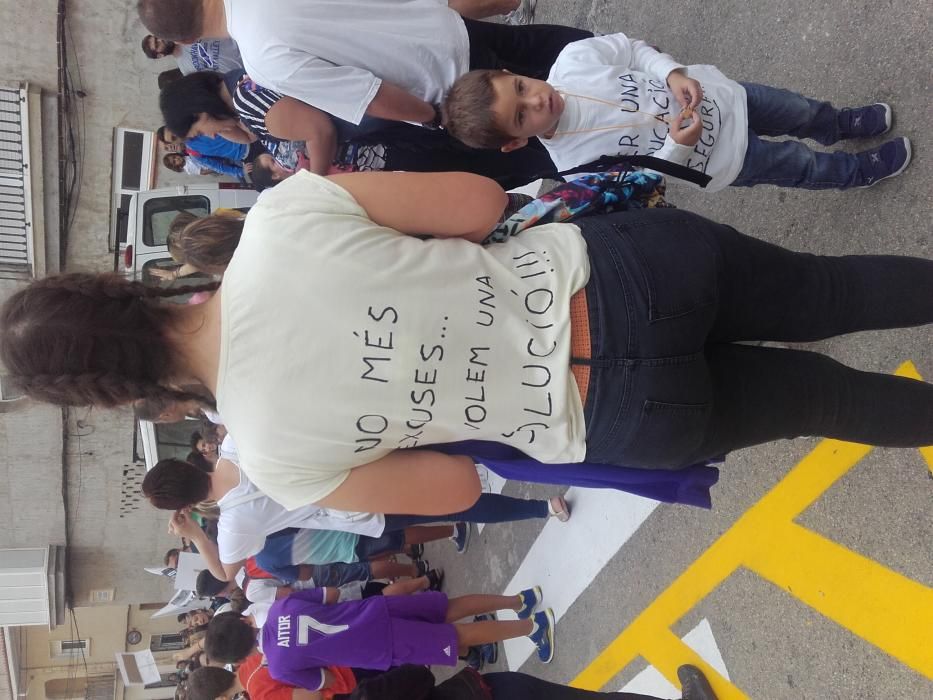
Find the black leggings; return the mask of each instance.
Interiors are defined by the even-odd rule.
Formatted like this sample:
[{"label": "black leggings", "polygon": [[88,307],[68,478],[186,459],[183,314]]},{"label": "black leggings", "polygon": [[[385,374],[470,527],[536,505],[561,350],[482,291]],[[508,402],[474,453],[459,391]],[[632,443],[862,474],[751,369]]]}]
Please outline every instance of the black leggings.
[{"label": "black leggings", "polygon": [[433,131],[403,123],[396,123],[352,140],[356,143],[384,146],[385,170],[421,172],[463,171],[483,175],[495,180],[505,189],[511,189],[525,184],[540,177],[555,177],[557,171],[550,157],[537,140],[532,140],[533,145],[506,153],[496,149],[475,149],[467,147],[443,131]]},{"label": "black leggings", "polygon": [[913,447],[933,444],[933,385],[891,375],[857,371],[814,352],[733,344],[743,340],[806,342],[857,331],[914,326],[933,322],[933,260],[890,256],[829,257],[792,252],[681,210],[649,209],[581,220],[581,227],[588,246],[592,269],[588,290],[593,368],[585,410],[588,460],[641,467],[674,469],[743,447],[803,435],[817,435],[880,446]]},{"label": "black leggings", "polygon": [[514,73],[542,80],[546,79],[558,55],[567,44],[594,36],[590,31],[558,25],[536,24],[517,26],[472,20],[464,18],[470,44],[470,69],[506,69]]},{"label": "black leggings", "polygon": [[493,700],[655,700],[659,700],[653,696],[629,693],[605,693],[579,689],[553,683],[518,672],[497,672],[483,674],[484,681],[491,687]]}]

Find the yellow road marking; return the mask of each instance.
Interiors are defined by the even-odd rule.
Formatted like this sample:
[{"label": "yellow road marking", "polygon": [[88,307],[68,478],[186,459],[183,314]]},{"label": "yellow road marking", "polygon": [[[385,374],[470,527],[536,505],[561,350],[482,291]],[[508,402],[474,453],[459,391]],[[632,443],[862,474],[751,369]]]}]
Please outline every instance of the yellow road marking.
[{"label": "yellow road marking", "polygon": [[[597,691],[639,656],[676,684],[676,666],[691,662],[704,670],[720,699],[737,700],[747,697],[741,690],[719,675],[670,631],[672,626],[741,566],[748,568],[923,675],[933,679],[933,645],[923,643],[933,626],[933,589],[928,588],[793,522],[799,515],[872,450],[869,446],[824,439],[757,503],[744,514],[636,618],[596,659],[573,680],[572,685]],[[895,374],[921,379],[912,362],[900,366]],[[933,447],[919,449],[929,468],[933,471]]]}]

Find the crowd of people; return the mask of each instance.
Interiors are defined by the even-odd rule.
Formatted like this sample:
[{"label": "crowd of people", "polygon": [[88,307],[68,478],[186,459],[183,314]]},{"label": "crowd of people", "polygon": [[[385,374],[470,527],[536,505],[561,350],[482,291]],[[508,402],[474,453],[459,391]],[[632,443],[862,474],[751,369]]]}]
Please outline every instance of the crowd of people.
[{"label": "crowd of people", "polygon": [[[153,422],[200,418],[187,460],[163,459],[146,476],[141,490],[153,506],[170,512],[169,528],[205,559],[196,586],[214,610],[186,615],[188,650],[177,659],[185,698],[207,700],[247,693],[252,700],[479,698],[581,699],[599,695],[515,673],[477,673],[497,657],[497,642],[526,635],[545,664],[556,652],[555,619],[542,588],[447,598],[444,571],[424,560],[424,544],[446,541],[460,553],[468,548],[472,524],[572,517],[565,499],[527,500],[481,492],[477,461],[515,479],[646,492],[662,500],[707,505],[716,464],[735,449],[812,434],[895,448],[933,445],[933,386],[906,378],[856,371],[817,353],[740,341],[808,342],[857,331],[916,326],[933,322],[933,260],[889,256],[817,256],[785,250],[674,207],[624,205],[617,193],[661,187],[660,172],[687,172],[705,190],[766,184],[811,189],[868,187],[904,171],[911,158],[910,142],[899,136],[857,153],[814,151],[798,138],[822,143],[880,137],[893,127],[893,109],[885,103],[843,109],[777,88],[731,80],[713,66],[686,66],[646,41],[533,22],[533,0],[188,0],[138,0],[148,57],[176,59],[178,69],[160,75],[166,166],[226,172],[268,189],[250,211],[177,216],[168,240],[180,276],[197,271],[210,281],[166,289],[111,275],[65,274],[37,281],[8,300],[1,314],[3,363],[28,396],[62,405],[127,406]],[[489,235],[512,209],[505,189],[607,159],[652,155],[645,172],[627,172],[603,213]],[[699,667],[679,669],[684,699],[709,700],[715,694]],[[462,657],[468,668],[439,686],[425,666],[456,665]],[[198,303],[172,303],[179,294],[194,294]],[[480,20],[509,12],[506,24]]]}]

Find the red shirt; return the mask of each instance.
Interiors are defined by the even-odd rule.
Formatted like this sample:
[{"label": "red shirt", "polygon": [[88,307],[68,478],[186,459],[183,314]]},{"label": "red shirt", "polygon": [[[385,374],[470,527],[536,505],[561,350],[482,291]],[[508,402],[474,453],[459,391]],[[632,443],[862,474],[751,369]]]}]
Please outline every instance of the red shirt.
[{"label": "red shirt", "polygon": [[[291,700],[293,691],[295,687],[276,680],[272,678],[265,663],[262,654],[257,652],[249,656],[237,669],[237,673],[240,683],[249,695],[250,700]],[[329,700],[335,693],[342,694],[349,694],[356,686],[355,678],[349,668],[340,667],[328,667],[328,671],[332,674],[334,681],[330,687],[323,691],[324,697]]]}]

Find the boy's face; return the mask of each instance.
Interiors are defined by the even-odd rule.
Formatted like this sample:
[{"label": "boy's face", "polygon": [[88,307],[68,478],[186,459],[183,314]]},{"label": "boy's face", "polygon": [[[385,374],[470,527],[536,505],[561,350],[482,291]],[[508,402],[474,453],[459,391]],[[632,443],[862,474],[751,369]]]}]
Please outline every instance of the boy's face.
[{"label": "boy's face", "polygon": [[496,114],[498,127],[513,137],[513,141],[502,147],[502,151],[507,152],[524,146],[530,137],[541,136],[548,137],[553,134],[564,108],[564,100],[551,85],[544,81],[504,72],[491,80],[496,101],[492,104],[492,111]]}]

